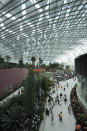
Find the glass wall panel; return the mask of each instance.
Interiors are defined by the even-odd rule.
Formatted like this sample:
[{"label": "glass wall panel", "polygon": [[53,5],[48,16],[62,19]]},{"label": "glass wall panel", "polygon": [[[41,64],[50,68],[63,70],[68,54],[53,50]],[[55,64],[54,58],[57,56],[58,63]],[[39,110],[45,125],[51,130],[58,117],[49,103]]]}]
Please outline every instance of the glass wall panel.
[{"label": "glass wall panel", "polygon": [[87,77],[80,75],[78,75],[78,91],[80,95],[85,101],[87,104]]}]

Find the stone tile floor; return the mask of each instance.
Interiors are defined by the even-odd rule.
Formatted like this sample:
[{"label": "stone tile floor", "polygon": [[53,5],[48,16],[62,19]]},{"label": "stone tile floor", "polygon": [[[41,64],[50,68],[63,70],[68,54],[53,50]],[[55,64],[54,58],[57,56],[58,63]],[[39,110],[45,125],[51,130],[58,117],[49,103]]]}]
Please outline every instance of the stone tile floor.
[{"label": "stone tile floor", "polygon": [[[59,95],[62,91],[63,96],[65,93],[67,96],[67,101],[66,105],[63,99],[60,100],[61,106],[56,103],[53,108],[53,112],[54,118],[53,124],[52,126],[51,119],[51,113],[49,116],[45,115],[44,121],[43,121],[41,125],[42,125],[42,128],[40,128],[40,131],[75,131],[75,123],[76,121],[74,117],[73,112],[70,114],[69,115],[68,108],[68,107],[70,103],[70,94],[71,90],[74,86],[76,84],[77,80],[75,81],[72,79],[66,81],[60,82],[60,86],[61,84],[64,88],[65,86],[65,91],[62,89],[57,87],[59,86],[55,85],[56,86],[55,89],[55,93],[51,95],[55,98],[55,96],[56,96],[58,92]],[[59,120],[59,119],[58,115],[60,111],[62,111],[63,117],[63,119],[61,123]],[[49,105],[47,101],[46,107],[50,108],[49,107]],[[68,86],[67,88],[67,84],[68,82]],[[51,91],[52,93],[52,90]]]}]

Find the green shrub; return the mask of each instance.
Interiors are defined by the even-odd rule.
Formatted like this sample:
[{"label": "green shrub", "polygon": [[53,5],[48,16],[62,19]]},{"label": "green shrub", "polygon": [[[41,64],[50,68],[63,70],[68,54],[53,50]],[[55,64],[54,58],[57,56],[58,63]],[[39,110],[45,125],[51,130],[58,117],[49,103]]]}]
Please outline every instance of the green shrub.
[{"label": "green shrub", "polygon": [[82,124],[84,124],[86,120],[86,118],[84,114],[79,114],[78,119]]},{"label": "green shrub", "polygon": [[79,105],[75,104],[73,107],[73,110],[78,113],[82,113],[81,109],[80,109]]},{"label": "green shrub", "polygon": [[6,130],[10,131],[11,130],[12,131],[21,130],[22,131],[22,130],[21,126],[24,115],[24,107],[20,106],[12,106],[14,107],[10,107],[9,111],[8,109],[7,112],[1,115],[0,118],[0,123],[1,121],[0,126],[3,128],[1,129],[5,129],[5,131],[8,131]]}]

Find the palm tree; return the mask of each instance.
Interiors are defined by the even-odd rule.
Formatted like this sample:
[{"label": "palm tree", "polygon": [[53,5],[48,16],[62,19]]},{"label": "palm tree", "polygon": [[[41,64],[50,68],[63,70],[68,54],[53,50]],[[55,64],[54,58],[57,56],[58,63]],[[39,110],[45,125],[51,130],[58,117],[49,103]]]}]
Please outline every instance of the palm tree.
[{"label": "palm tree", "polygon": [[2,69],[4,62],[4,57],[3,59],[0,55],[0,66]]},{"label": "palm tree", "polygon": [[42,67],[43,60],[40,58],[39,59],[39,67]]},{"label": "palm tree", "polygon": [[5,56],[7,63],[11,60],[11,57],[8,55]]},{"label": "palm tree", "polygon": [[6,55],[5,58],[6,58],[7,66],[8,68],[8,63],[11,59],[12,58],[8,55]]},{"label": "palm tree", "polygon": [[17,106],[12,107],[8,110],[7,110],[6,114],[2,114],[0,117],[0,124],[1,128],[5,130],[5,131],[9,130],[8,131],[12,130],[10,131],[21,131],[19,130],[23,131],[22,127],[21,126],[23,123],[22,122],[24,114],[24,108],[21,106],[15,105]]},{"label": "palm tree", "polygon": [[68,65],[66,65],[66,70],[69,71],[70,70],[70,66]]},{"label": "palm tree", "polygon": [[3,64],[4,62],[4,57],[3,59],[0,55],[0,64]]},{"label": "palm tree", "polygon": [[20,58],[19,63],[19,67],[21,68],[25,65],[23,64],[23,60],[24,59]]},{"label": "palm tree", "polygon": [[36,58],[34,57],[31,58],[32,64],[32,66],[35,67],[35,64]]},{"label": "palm tree", "polygon": [[59,66],[59,67],[62,71],[64,67],[64,64],[62,62]]}]

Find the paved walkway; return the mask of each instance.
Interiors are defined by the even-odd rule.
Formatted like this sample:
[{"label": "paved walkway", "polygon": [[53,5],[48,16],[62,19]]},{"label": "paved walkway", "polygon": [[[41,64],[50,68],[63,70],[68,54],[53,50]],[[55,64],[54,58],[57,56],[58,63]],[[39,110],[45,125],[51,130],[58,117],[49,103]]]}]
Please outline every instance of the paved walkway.
[{"label": "paved walkway", "polygon": [[[58,87],[58,91],[56,86],[55,88],[55,93],[51,95],[55,98],[55,96],[56,96],[58,92],[59,95],[62,91],[63,96],[65,93],[67,96],[67,100],[68,100],[66,104],[65,103],[63,99],[61,99],[60,104],[61,102],[61,106],[56,103],[53,108],[54,119],[53,126],[51,123],[51,113],[49,116],[45,115],[45,118],[41,125],[43,127],[39,129],[41,130],[39,131],[75,131],[75,121],[76,123],[73,113],[69,114],[68,110],[68,106],[70,103],[70,94],[71,90],[75,84],[77,82],[72,79],[71,79],[69,80],[68,80],[64,82],[60,82],[60,86],[61,84],[64,88],[65,86],[65,92],[63,89],[59,88]],[[59,120],[59,119],[58,115],[60,111],[62,111],[63,117],[63,119],[61,123]],[[46,107],[48,107],[49,109],[49,104],[47,103]],[[68,86],[67,88],[67,84],[68,82]],[[51,91],[52,93],[52,90]]]},{"label": "paved walkway", "polygon": [[14,97],[12,96],[18,95],[19,90],[22,91],[20,90],[24,88],[22,87],[19,88],[19,89],[14,92],[10,95],[5,98],[1,101],[0,100],[0,104],[2,104],[8,100],[8,99]]}]

